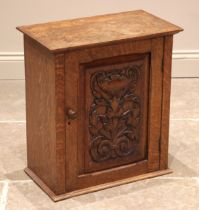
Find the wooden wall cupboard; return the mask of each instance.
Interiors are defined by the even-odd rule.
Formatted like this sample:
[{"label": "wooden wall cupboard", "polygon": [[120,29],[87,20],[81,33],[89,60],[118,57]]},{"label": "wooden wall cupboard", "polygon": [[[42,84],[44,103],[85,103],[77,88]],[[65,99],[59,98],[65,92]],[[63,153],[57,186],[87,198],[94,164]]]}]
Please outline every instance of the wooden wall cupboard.
[{"label": "wooden wall cupboard", "polygon": [[180,32],[181,28],[154,16],[144,11],[140,10],[131,12],[62,21],[18,27],[24,34],[25,70],[26,83],[27,145],[28,166],[24,171],[55,201],[86,193],[134,181],[165,174],[172,172],[168,167],[168,139],[171,67],[173,34]]}]

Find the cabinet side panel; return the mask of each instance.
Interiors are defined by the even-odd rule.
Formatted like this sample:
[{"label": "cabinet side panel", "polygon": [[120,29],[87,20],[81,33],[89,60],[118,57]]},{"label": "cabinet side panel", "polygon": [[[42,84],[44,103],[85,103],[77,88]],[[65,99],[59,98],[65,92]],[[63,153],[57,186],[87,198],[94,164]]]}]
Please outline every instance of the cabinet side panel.
[{"label": "cabinet side panel", "polygon": [[161,124],[162,128],[161,129],[161,142],[160,153],[161,151],[160,160],[160,169],[164,169],[168,168],[168,148],[169,128],[169,123],[170,103],[170,99],[171,79],[171,68],[172,56],[173,36],[166,36],[164,39],[164,56],[163,75],[163,87],[162,92],[163,90],[162,97],[162,120]]},{"label": "cabinet side panel", "polygon": [[55,191],[56,179],[56,137],[55,110],[55,82],[54,59],[52,55],[48,53],[48,51],[43,48],[34,41],[27,37],[24,37],[25,65],[26,89],[26,107],[27,129],[27,148],[28,168],[32,170],[36,175],[54,191]]}]

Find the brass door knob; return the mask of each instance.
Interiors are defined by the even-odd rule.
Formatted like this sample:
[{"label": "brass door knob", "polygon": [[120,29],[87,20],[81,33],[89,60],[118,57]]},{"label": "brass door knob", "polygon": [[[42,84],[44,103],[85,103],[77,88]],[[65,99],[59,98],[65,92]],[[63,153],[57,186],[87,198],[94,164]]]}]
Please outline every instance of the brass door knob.
[{"label": "brass door knob", "polygon": [[70,109],[69,108],[67,113],[68,119],[73,120],[77,118],[77,114],[74,110]]}]

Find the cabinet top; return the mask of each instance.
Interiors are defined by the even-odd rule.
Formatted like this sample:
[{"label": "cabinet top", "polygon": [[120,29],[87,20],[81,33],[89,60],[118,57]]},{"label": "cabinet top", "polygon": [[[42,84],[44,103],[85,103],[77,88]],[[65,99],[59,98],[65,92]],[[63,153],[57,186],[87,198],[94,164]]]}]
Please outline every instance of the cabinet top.
[{"label": "cabinet top", "polygon": [[175,25],[157,17],[145,11],[141,10],[124,12],[119,13],[97,16],[69,20],[65,20],[53,22],[23,26],[17,27],[17,29],[38,42],[49,50],[53,52],[75,49],[79,48],[99,45],[120,42],[124,40],[134,40],[143,39],[166,35],[174,34],[183,30],[182,28]]}]

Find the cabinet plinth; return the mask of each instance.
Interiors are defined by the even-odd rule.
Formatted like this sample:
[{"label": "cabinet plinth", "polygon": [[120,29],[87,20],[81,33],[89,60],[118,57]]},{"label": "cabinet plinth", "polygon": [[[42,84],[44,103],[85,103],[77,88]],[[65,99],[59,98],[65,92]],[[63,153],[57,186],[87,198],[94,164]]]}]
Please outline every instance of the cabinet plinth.
[{"label": "cabinet plinth", "polygon": [[181,28],[141,10],[108,15],[61,21],[17,27],[24,35],[26,94],[27,135],[27,153],[28,165],[25,171],[54,201],[60,200],[74,196],[131,182],[172,172],[168,167],[168,145],[170,90],[173,35],[183,30]]}]

